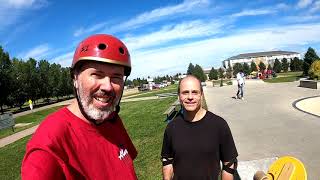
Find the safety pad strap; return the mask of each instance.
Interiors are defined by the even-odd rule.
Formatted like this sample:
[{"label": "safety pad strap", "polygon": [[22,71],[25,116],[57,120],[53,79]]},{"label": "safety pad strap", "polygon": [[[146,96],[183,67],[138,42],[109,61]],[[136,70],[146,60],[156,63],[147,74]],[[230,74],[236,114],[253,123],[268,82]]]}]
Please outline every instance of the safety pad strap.
[{"label": "safety pad strap", "polygon": [[[236,158],[232,160],[225,165],[224,164],[222,169],[229,173],[234,175],[236,170],[237,170],[237,168],[238,162]],[[234,163],[234,167],[233,168],[229,168],[233,165]]]},{"label": "safety pad strap", "polygon": [[173,164],[173,158],[163,157],[161,158],[163,166],[170,165],[168,164]]}]

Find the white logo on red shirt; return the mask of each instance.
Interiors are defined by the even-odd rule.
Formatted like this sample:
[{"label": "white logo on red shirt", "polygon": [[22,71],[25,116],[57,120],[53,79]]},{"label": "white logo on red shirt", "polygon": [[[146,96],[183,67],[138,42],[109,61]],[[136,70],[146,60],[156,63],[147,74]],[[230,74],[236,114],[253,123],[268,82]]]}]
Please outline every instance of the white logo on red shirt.
[{"label": "white logo on red shirt", "polygon": [[124,159],[127,154],[128,156],[128,152],[127,149],[120,149],[119,156],[118,156],[120,160]]}]

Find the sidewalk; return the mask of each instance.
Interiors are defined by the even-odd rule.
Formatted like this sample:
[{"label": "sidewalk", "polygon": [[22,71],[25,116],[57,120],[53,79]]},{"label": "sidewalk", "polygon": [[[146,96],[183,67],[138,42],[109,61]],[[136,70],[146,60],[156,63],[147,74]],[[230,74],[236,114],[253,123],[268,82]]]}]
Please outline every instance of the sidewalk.
[{"label": "sidewalk", "polygon": [[[0,148],[1,148],[18,140],[29,135],[33,134],[39,125],[37,125],[30,128],[19,132],[1,139],[0,140]],[[58,106],[66,105],[71,104],[71,102],[75,100],[76,99],[70,99],[72,100],[68,100],[56,103],[46,106],[41,107],[33,110],[33,111],[30,110],[19,113],[13,115],[14,118],[25,115],[30,114],[30,113],[39,111],[53,107]]]},{"label": "sidewalk", "polygon": [[58,106],[66,105],[71,104],[71,102],[75,100],[76,99],[72,99],[64,101],[63,101],[56,103],[45,106],[38,108],[37,108],[32,111],[30,110],[14,114],[13,115],[14,118],[25,115],[30,114],[30,113],[39,111],[53,107]]}]

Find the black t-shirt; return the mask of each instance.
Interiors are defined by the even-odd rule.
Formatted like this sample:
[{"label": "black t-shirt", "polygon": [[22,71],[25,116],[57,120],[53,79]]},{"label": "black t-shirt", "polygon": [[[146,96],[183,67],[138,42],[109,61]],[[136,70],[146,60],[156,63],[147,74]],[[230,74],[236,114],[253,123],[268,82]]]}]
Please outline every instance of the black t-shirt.
[{"label": "black t-shirt", "polygon": [[208,111],[206,114],[201,120],[195,122],[191,122],[184,120],[182,115],[178,115],[173,121],[168,124],[164,134],[163,145],[161,154],[162,158],[173,158],[174,180],[215,180],[217,179],[221,169],[220,165],[220,161],[230,161],[236,158],[238,155],[230,129],[228,125],[224,119]]}]

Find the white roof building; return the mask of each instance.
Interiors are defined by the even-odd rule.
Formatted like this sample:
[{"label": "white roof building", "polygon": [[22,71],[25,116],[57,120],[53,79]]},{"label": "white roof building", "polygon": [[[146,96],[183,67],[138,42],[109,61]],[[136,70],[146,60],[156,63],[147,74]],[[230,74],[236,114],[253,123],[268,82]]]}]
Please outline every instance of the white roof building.
[{"label": "white roof building", "polygon": [[286,58],[288,61],[290,63],[292,59],[296,57],[300,59],[301,56],[300,53],[288,51],[269,51],[265,52],[260,52],[252,53],[240,54],[229,58],[223,61],[222,64],[224,67],[228,68],[229,65],[229,63],[232,68],[235,63],[242,63],[240,64],[247,63],[250,67],[250,64],[253,60],[257,65],[262,61],[266,66],[269,64],[273,65],[276,58],[277,59],[280,61],[284,58]]}]

